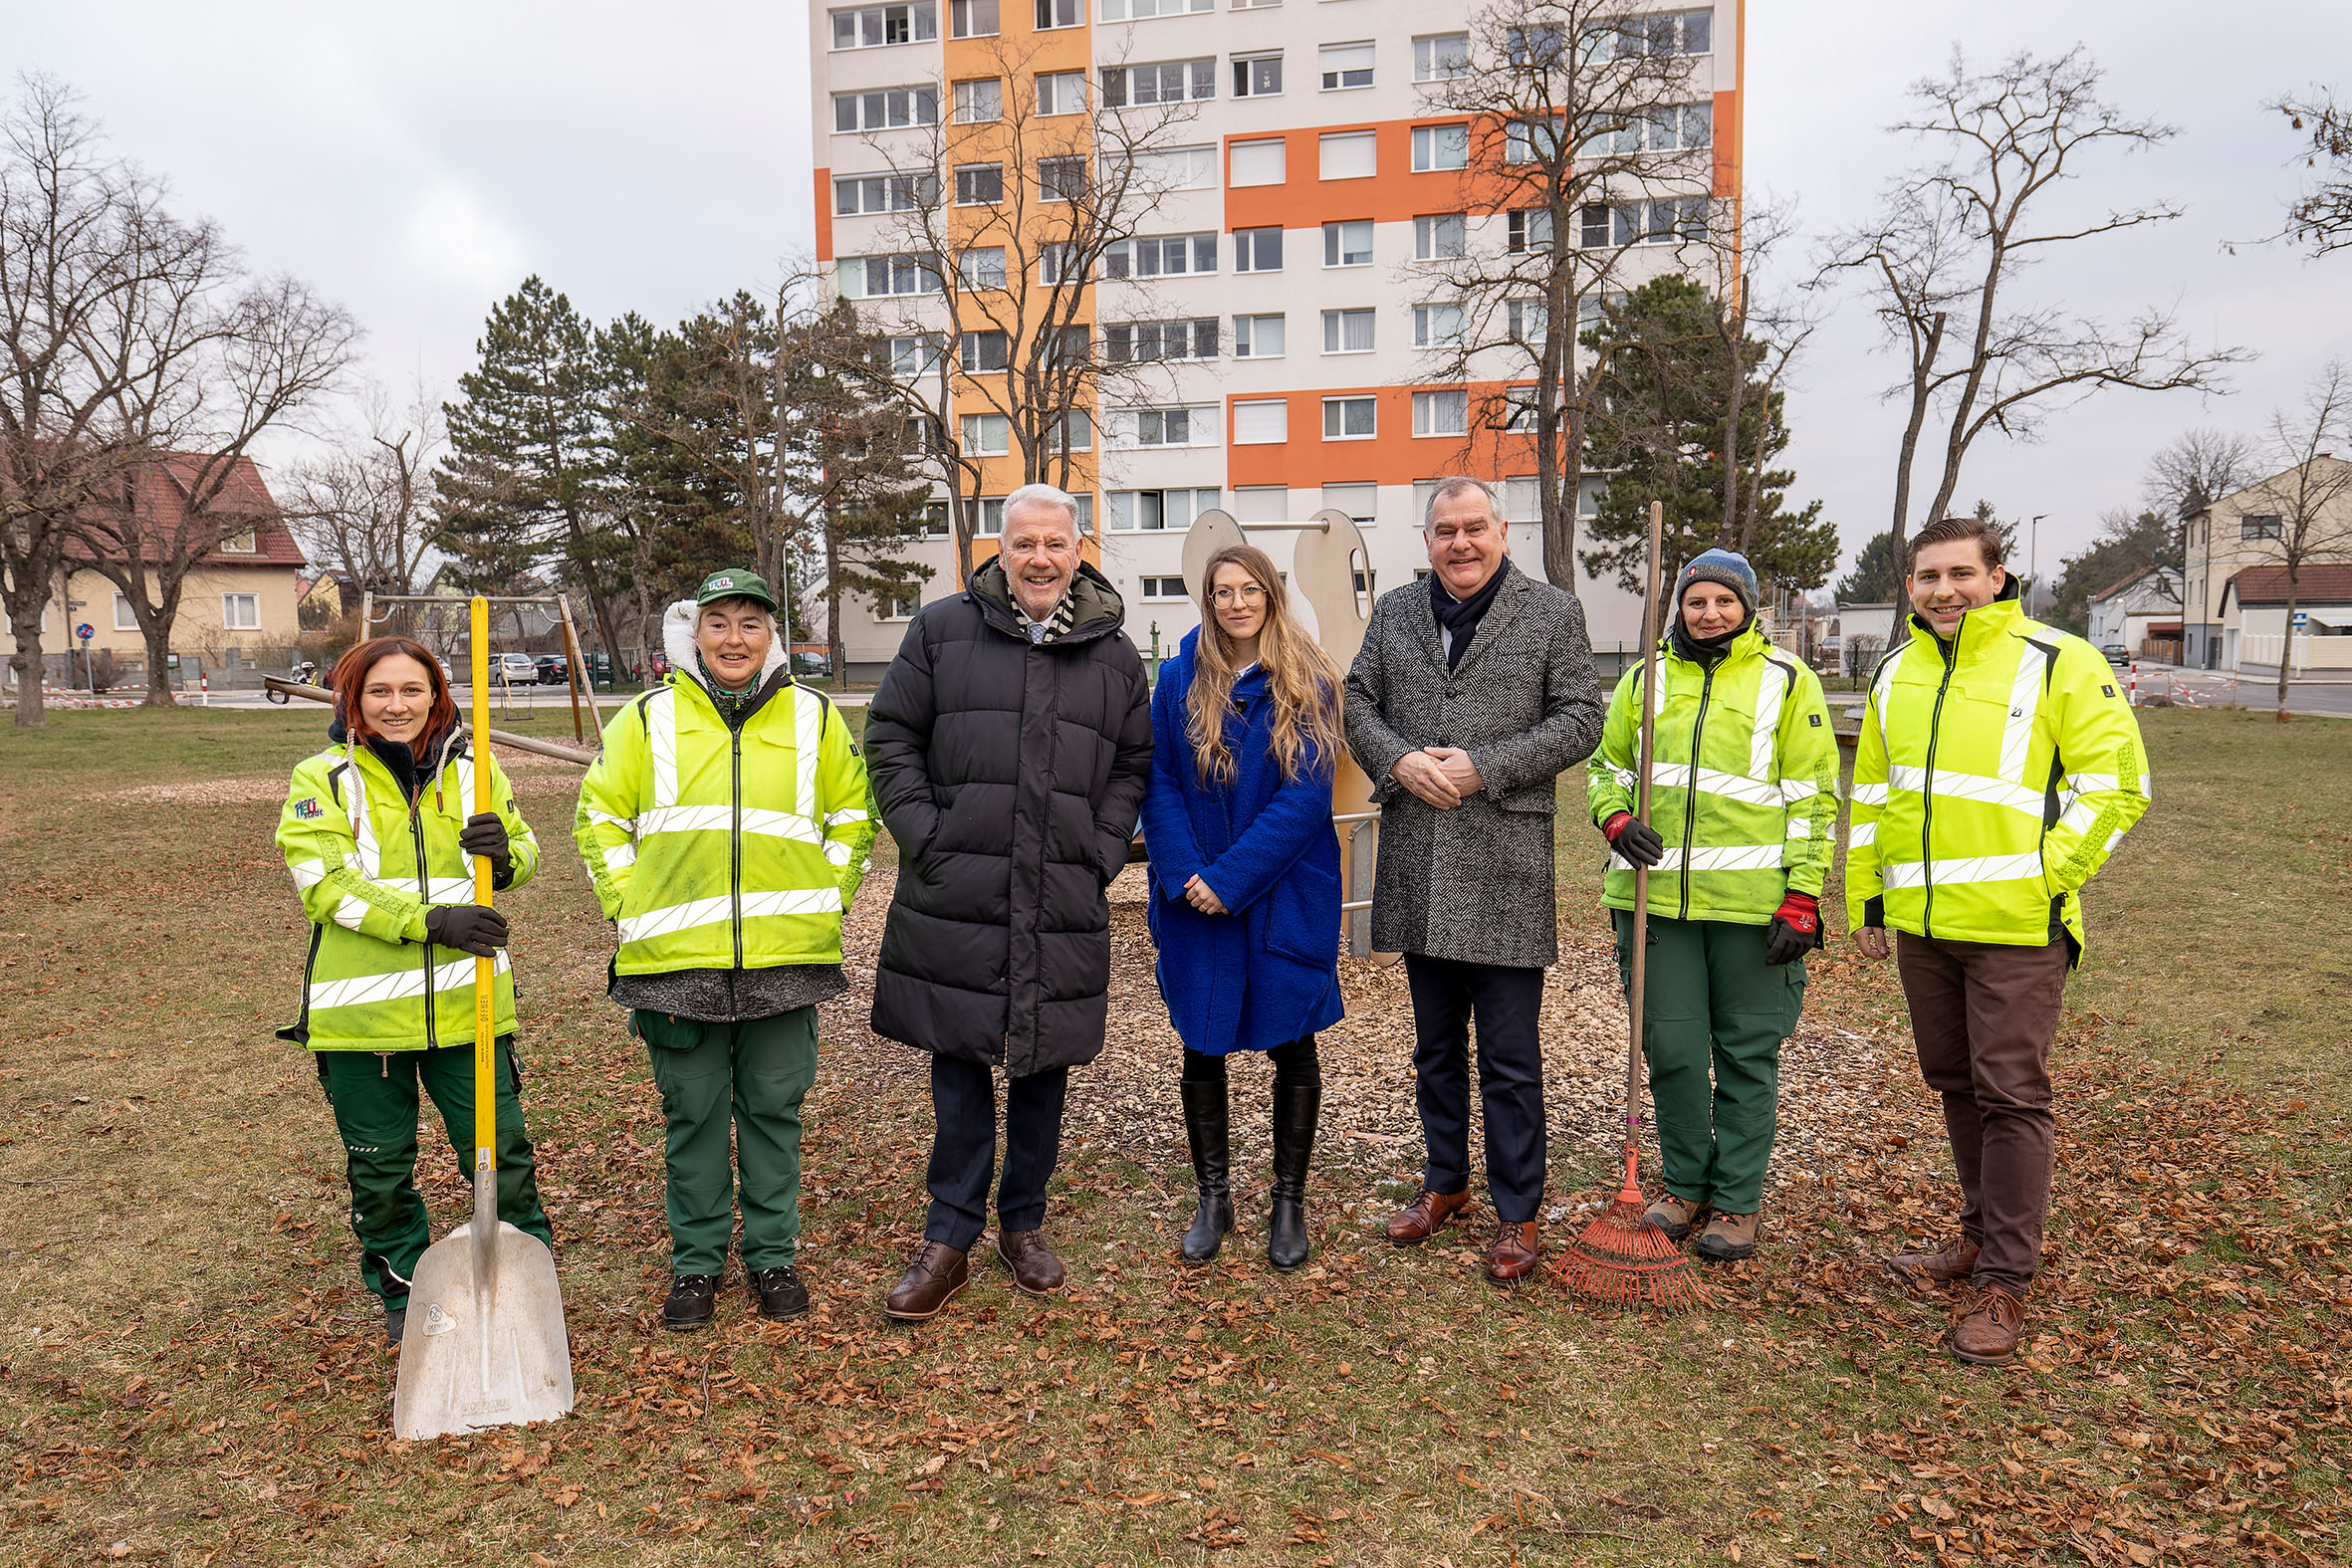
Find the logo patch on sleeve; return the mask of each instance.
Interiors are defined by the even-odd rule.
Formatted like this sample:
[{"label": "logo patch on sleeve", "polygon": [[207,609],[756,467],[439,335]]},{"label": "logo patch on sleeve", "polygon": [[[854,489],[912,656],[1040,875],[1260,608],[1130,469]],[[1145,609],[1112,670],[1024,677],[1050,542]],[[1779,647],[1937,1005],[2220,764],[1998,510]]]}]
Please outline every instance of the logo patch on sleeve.
[{"label": "logo patch on sleeve", "polygon": [[302,798],[294,803],[294,814],[300,818],[317,818],[324,814],[323,808],[316,796]]},{"label": "logo patch on sleeve", "polygon": [[1808,716],[1810,725],[1816,728],[1820,727],[1822,723],[1821,715],[1816,714]]},{"label": "logo patch on sleeve", "polygon": [[2103,695],[2108,698],[2113,698],[2116,694],[2116,688],[2111,684],[2103,684],[2102,689]]}]

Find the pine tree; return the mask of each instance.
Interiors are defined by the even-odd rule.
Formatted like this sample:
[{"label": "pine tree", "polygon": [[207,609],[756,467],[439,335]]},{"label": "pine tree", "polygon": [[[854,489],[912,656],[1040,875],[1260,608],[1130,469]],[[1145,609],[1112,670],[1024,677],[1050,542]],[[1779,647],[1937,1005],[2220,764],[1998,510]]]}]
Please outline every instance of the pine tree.
[{"label": "pine tree", "polygon": [[1893,532],[1883,532],[1872,537],[1859,554],[1854,566],[1836,585],[1836,598],[1845,603],[1892,603],[1899,597],[1905,572],[1898,557],[1899,545]]}]

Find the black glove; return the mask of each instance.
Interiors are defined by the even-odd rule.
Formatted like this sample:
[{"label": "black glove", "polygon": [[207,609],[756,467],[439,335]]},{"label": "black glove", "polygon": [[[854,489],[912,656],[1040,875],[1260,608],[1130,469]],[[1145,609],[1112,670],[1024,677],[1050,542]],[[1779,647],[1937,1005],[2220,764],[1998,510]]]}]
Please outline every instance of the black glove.
[{"label": "black glove", "polygon": [[1821,946],[1817,901],[1809,895],[1790,890],[1775,913],[1768,928],[1766,962],[1768,966],[1784,966]]},{"label": "black glove", "polygon": [[1663,857],[1664,841],[1653,828],[1628,812],[1620,812],[1603,826],[1604,835],[1618,854],[1638,866],[1655,867]]},{"label": "black glove", "polygon": [[494,889],[503,890],[511,884],[513,870],[510,843],[503,819],[496,812],[477,812],[467,819],[459,835],[459,845],[467,854],[488,857],[492,863]]},{"label": "black glove", "polygon": [[503,914],[485,905],[467,904],[435,905],[426,911],[425,922],[429,941],[480,958],[494,957],[497,949],[507,945],[509,938],[508,924]]}]

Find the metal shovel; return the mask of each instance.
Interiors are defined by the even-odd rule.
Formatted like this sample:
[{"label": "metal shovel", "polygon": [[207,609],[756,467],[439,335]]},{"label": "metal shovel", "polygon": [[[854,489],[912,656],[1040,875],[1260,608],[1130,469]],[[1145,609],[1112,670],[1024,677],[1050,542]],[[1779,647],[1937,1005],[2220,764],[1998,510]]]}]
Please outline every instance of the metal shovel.
[{"label": "metal shovel", "polygon": [[[497,1213],[494,959],[476,960],[474,1218],[425,1250],[412,1278],[409,1315],[401,1347],[393,1414],[395,1438],[416,1441],[489,1427],[555,1419],[572,1411],[575,1395],[565,1320],[553,1254],[538,1238],[499,1219]],[[471,602],[474,744],[487,746],[488,601],[478,595]],[[496,810],[488,766],[476,759],[474,811]],[[475,857],[475,900],[487,906],[492,896],[490,859]]]}]

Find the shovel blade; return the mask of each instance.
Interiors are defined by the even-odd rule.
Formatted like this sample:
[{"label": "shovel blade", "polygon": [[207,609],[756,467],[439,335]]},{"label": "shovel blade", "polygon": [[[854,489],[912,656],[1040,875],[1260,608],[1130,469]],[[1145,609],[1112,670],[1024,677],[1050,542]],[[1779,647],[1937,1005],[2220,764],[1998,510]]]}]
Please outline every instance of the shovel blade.
[{"label": "shovel blade", "polygon": [[393,1414],[395,1438],[415,1441],[491,1427],[556,1419],[572,1411],[575,1395],[566,1327],[554,1259],[544,1242],[512,1226],[498,1221],[492,1248],[476,1248],[473,1224],[459,1227],[425,1251],[412,1278],[408,1319],[401,1346]]}]

